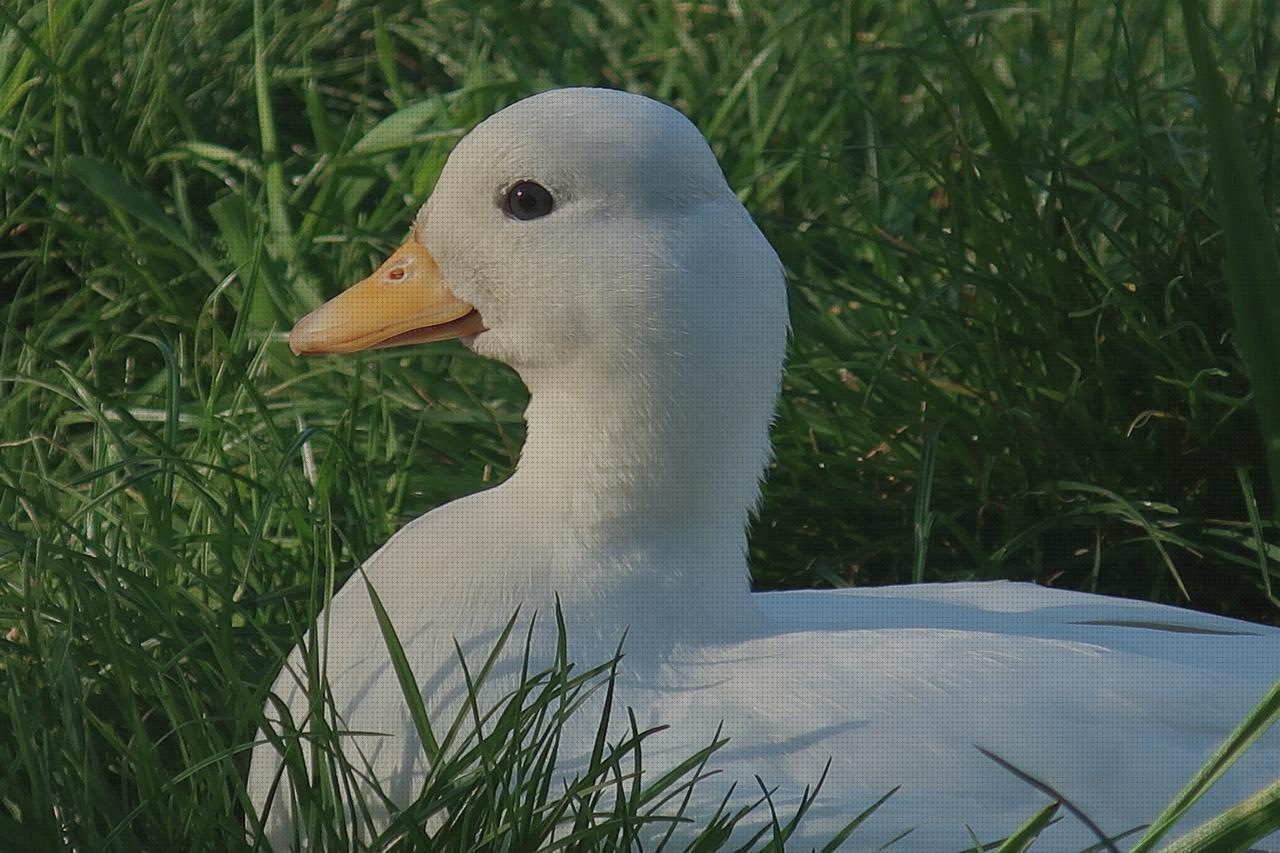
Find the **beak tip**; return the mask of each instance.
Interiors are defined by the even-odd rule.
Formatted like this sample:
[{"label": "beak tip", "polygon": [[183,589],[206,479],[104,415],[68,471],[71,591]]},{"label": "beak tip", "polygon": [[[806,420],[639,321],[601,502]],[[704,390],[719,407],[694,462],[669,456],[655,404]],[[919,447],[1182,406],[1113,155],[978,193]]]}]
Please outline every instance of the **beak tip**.
[{"label": "beak tip", "polygon": [[301,356],[315,353],[314,347],[310,346],[313,342],[314,335],[311,328],[314,324],[308,323],[309,315],[298,322],[289,333],[288,338],[289,347],[294,356]]},{"label": "beak tip", "polygon": [[293,356],[311,356],[355,352],[374,348],[449,339],[483,331],[476,308],[458,298],[444,286],[442,276],[433,258],[421,244],[411,238],[372,274],[300,318],[286,337]]}]

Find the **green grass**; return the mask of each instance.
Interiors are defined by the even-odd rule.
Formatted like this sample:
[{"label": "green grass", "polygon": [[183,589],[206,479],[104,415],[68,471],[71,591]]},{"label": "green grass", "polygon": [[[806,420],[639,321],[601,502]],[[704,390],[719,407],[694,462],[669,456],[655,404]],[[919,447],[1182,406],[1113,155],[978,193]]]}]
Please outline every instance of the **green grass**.
[{"label": "green grass", "polygon": [[[475,699],[503,649],[510,643],[515,615],[484,662],[461,660],[473,701],[439,730],[427,719],[413,674],[375,591],[375,611],[430,766],[415,802],[398,805],[386,826],[369,817],[376,800],[393,803],[371,772],[340,747],[341,729],[324,686],[310,694],[321,697],[302,736],[302,719],[285,726],[276,739],[297,799],[295,831],[322,849],[437,850],[629,850],[657,834],[657,850],[665,850],[680,825],[696,822],[700,831],[684,849],[713,850],[725,848],[737,823],[769,801],[766,790],[756,803],[729,810],[727,795],[713,815],[688,815],[687,807],[695,788],[712,775],[707,760],[728,741],[720,736],[663,774],[644,775],[643,743],[660,729],[640,730],[628,709],[631,732],[614,744],[605,740],[612,713],[624,713],[612,703],[620,651],[611,661],[578,671],[567,657],[566,631],[561,611],[555,613],[560,640],[554,665],[541,672],[531,671],[527,644],[520,686],[492,708],[482,709]],[[555,772],[563,726],[593,695],[603,689],[605,696],[588,765],[567,783]],[[780,851],[814,799],[808,794],[789,819],[760,821],[749,843],[753,849]],[[323,685],[314,657],[308,662],[310,683]],[[849,833],[880,804],[874,803],[845,828]],[[273,799],[283,800],[285,789],[278,786]],[[288,719],[288,708],[281,705],[282,719]]]},{"label": "green grass", "polygon": [[[336,587],[406,519],[509,474],[519,454],[524,393],[515,375],[451,345],[304,362],[291,357],[280,335],[299,314],[361,275],[402,237],[459,135],[504,104],[553,84],[624,86],[675,103],[698,123],[789,270],[794,334],[770,480],[750,554],[758,589],[1002,577],[1163,601],[1280,625],[1276,484],[1267,473],[1265,447],[1276,448],[1274,345],[1277,287],[1266,287],[1280,184],[1280,52],[1268,4],[1212,3],[1206,43],[1221,61],[1226,88],[1216,97],[1203,55],[1198,80],[1177,3],[922,6],[916,2],[514,3],[473,14],[461,4],[214,3],[209,0],[22,0],[0,5],[0,636],[0,848],[234,849],[243,844],[244,774],[272,673]],[[517,826],[560,794],[502,801],[469,776],[475,812],[456,832]],[[1218,835],[1275,810],[1275,794]]]}]

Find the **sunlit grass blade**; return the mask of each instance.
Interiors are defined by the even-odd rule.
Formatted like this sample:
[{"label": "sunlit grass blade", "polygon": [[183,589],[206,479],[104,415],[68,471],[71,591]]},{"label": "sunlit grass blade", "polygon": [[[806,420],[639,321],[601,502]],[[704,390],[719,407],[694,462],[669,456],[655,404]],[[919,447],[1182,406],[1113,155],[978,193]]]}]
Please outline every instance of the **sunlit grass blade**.
[{"label": "sunlit grass blade", "polygon": [[850,838],[854,831],[872,815],[886,802],[899,791],[901,787],[894,787],[851,819],[822,849],[822,853],[836,853],[844,843]]},{"label": "sunlit grass blade", "polygon": [[1023,853],[1031,848],[1042,832],[1046,828],[1054,822],[1056,814],[1061,807],[1061,802],[1052,802],[1034,815],[1014,833],[1007,838],[997,849],[997,853]]},{"label": "sunlit grass blade", "polygon": [[1259,841],[1274,833],[1280,833],[1280,780],[1200,825],[1165,848],[1165,853],[1201,853],[1205,850],[1252,850],[1254,841]]},{"label": "sunlit grass blade", "polygon": [[980,746],[974,746],[979,752],[1029,786],[1036,789],[1057,802],[1077,820],[1085,826],[1098,840],[1098,846],[1112,853],[1119,853],[1119,849],[1114,842],[1087,813],[1056,789],[1048,782],[1038,778],[993,752]]},{"label": "sunlit grass blade", "polygon": [[1164,853],[1202,853],[1206,851],[1240,851],[1252,849],[1253,843],[1280,831],[1280,779],[1274,783],[1179,838],[1164,849]]},{"label": "sunlit grass blade", "polygon": [[1211,757],[1154,821],[1134,847],[1132,853],[1143,853],[1152,850],[1186,812],[1280,717],[1280,681],[1277,682],[1223,742]]},{"label": "sunlit grass blade", "polygon": [[1280,609],[1280,599],[1273,590],[1271,577],[1274,571],[1274,561],[1268,557],[1267,539],[1261,516],[1249,473],[1244,466],[1237,466],[1236,471],[1245,505],[1254,542],[1257,543],[1256,556],[1260,582],[1265,595],[1272,604]]}]

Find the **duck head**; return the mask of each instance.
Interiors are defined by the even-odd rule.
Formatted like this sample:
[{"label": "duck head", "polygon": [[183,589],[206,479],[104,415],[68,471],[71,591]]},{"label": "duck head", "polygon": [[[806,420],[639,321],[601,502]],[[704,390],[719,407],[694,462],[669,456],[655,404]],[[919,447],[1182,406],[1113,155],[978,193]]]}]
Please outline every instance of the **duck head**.
[{"label": "duck head", "polygon": [[289,337],[297,354],[338,353],[452,338],[515,369],[530,389],[529,434],[519,470],[538,468],[543,484],[554,481],[595,482],[627,507],[659,496],[641,491],[663,490],[670,509],[709,498],[742,512],[754,502],[769,450],[768,431],[780,384],[787,326],[784,277],[776,255],[730,188],[707,142],[689,120],[672,108],[647,98],[618,91],[579,88],[548,91],[516,103],[477,125],[453,150],[430,198],[417,215],[409,240],[369,277],[301,319]]}]

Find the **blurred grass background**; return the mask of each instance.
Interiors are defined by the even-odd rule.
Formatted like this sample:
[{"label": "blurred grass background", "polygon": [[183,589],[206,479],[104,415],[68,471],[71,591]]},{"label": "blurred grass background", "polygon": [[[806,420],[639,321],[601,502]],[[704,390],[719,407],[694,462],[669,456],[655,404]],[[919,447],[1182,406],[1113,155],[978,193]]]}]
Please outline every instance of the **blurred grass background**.
[{"label": "blurred grass background", "polygon": [[[913,2],[615,2],[409,3],[26,0],[0,6],[0,769],[0,841],[44,849],[70,838],[85,849],[227,849],[237,843],[239,783],[271,673],[320,607],[325,595],[409,517],[505,477],[518,459],[525,394],[514,374],[450,344],[337,359],[294,360],[280,334],[306,310],[362,276],[402,238],[455,141],[474,123],[515,99],[557,84],[625,87],[675,104],[698,124],[788,268],[794,332],[770,475],[750,554],[757,589],[1003,577],[1149,599],[1280,625],[1277,514],[1223,276],[1223,219],[1211,196],[1205,116],[1177,3],[918,4]],[[1208,3],[1209,35],[1245,136],[1272,241],[1277,201],[1280,3]]]}]

